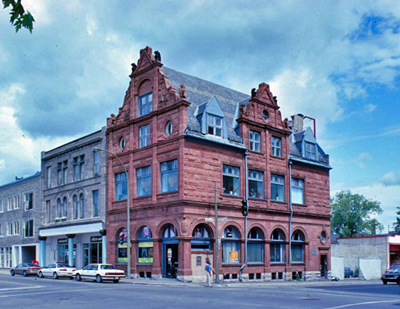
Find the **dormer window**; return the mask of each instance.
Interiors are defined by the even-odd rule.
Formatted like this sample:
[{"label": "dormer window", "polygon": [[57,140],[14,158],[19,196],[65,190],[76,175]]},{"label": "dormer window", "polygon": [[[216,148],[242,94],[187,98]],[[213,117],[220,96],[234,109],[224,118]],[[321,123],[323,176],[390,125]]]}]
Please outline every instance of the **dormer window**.
[{"label": "dormer window", "polygon": [[140,117],[149,114],[152,110],[152,92],[150,92],[138,97],[138,117]]},{"label": "dormer window", "polygon": [[306,159],[315,160],[316,160],[316,145],[314,143],[306,142],[304,144],[304,154]]},{"label": "dormer window", "polygon": [[222,117],[220,117],[208,114],[208,118],[207,127],[208,125],[207,133],[211,135],[216,135],[214,136],[222,137]]}]

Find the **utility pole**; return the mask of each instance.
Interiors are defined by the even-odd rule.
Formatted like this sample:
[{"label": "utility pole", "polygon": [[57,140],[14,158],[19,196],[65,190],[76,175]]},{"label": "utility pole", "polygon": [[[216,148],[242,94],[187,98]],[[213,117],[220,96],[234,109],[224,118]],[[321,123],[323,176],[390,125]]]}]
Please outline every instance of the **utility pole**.
[{"label": "utility pole", "polygon": [[215,186],[214,190],[215,196],[215,264],[214,262],[215,267],[216,277],[216,283],[219,283],[219,246],[218,227],[218,214],[217,195],[217,184],[215,181]]}]

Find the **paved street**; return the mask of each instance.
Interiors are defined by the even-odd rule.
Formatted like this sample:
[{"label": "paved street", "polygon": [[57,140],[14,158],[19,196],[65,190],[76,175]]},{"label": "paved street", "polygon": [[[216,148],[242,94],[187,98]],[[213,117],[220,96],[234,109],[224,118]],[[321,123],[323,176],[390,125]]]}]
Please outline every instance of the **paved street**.
[{"label": "paved street", "polygon": [[377,281],[360,281],[356,280],[333,282],[310,282],[248,283],[232,283],[216,285],[212,288],[207,288],[200,284],[188,283],[181,283],[174,280],[152,280],[148,279],[130,280],[125,279],[117,284],[112,283],[78,282],[74,280],[30,277],[26,278],[21,276],[12,277],[6,274],[0,274],[0,308],[138,308],[240,308],[244,307],[261,308],[398,308],[400,304],[400,287],[394,284],[384,285]]}]

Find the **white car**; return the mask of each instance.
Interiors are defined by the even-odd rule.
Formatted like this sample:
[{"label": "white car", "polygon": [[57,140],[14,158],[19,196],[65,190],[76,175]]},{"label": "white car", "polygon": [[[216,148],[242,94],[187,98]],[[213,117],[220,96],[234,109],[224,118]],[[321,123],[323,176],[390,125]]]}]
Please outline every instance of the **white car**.
[{"label": "white car", "polygon": [[74,267],[72,267],[66,264],[60,263],[54,263],[56,264],[51,264],[46,267],[41,268],[38,272],[37,275],[41,278],[45,277],[46,276],[51,276],[55,279],[57,279],[60,277],[68,277],[73,280],[73,272],[77,269]]},{"label": "white car", "polygon": [[113,265],[109,264],[89,264],[82,269],[74,271],[73,275],[77,281],[81,281],[83,279],[89,279],[94,280],[100,283],[104,280],[113,280],[115,284],[119,282],[120,278],[125,277],[125,273],[124,270],[116,269]]}]

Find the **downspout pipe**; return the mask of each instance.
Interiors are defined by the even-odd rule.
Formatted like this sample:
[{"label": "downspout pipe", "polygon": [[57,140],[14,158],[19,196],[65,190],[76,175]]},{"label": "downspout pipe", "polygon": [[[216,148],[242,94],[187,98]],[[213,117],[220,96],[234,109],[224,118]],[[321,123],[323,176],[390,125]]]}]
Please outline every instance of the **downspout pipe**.
[{"label": "downspout pipe", "polygon": [[289,157],[288,159],[289,175],[289,202],[290,210],[289,229],[289,252],[288,256],[289,260],[288,263],[290,266],[291,262],[291,231],[292,219],[293,215],[292,198],[292,182],[291,171],[292,161]]},{"label": "downspout pipe", "polygon": [[[244,262],[242,266],[240,267],[239,272],[239,280],[242,281],[242,272],[245,267],[246,267],[247,263],[247,245],[248,235],[247,228],[248,230],[247,218],[247,214],[245,217],[245,239]],[[248,150],[246,149],[244,154],[245,164],[245,199],[247,202],[247,208],[249,208],[248,205],[248,158]]]}]

